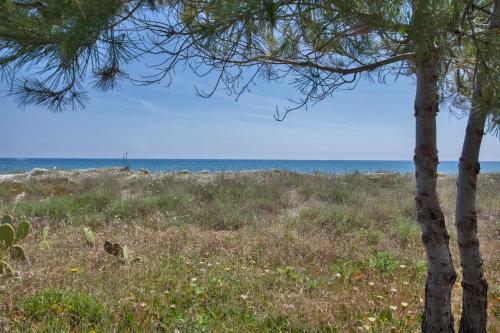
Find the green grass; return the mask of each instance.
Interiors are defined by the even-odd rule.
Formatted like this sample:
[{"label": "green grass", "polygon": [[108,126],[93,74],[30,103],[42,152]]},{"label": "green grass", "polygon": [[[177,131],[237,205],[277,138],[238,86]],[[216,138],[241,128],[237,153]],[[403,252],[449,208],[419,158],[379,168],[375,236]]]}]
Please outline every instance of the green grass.
[{"label": "green grass", "polygon": [[[413,175],[365,175],[357,173],[343,176],[305,175],[281,172],[267,172],[243,174],[204,174],[146,175],[123,172],[82,173],[72,175],[40,176],[19,182],[9,181],[0,183],[0,211],[10,212],[17,217],[25,216],[32,222],[33,231],[22,243],[30,258],[28,264],[12,263],[18,277],[0,279],[0,323],[12,331],[27,332],[177,332],[346,332],[370,331],[377,332],[405,332],[418,330],[426,275],[426,267],[414,205]],[[500,175],[482,175],[478,184],[479,230],[489,284],[489,329],[494,332],[499,326],[499,288],[495,277],[500,271],[495,249],[500,246],[500,235],[496,226],[500,210]],[[453,230],[454,177],[439,177],[441,200],[449,230]],[[105,239],[128,246],[134,261],[124,265],[101,249]],[[83,226],[89,226],[94,230],[97,246],[88,246],[81,235]],[[49,226],[49,248],[39,249],[43,226]],[[453,310],[456,317],[460,314],[460,295],[458,286],[454,292]],[[453,259],[458,263],[456,247],[451,241]],[[23,193],[23,199],[15,201],[15,197]]]},{"label": "green grass", "polygon": [[105,319],[110,320],[110,314],[100,300],[84,292],[67,292],[57,289],[43,289],[28,297],[22,303],[21,308],[26,318],[34,323],[39,323],[44,326],[44,330],[51,331],[69,331],[77,328],[87,331],[101,324]]},{"label": "green grass", "polygon": [[399,218],[394,222],[393,227],[395,235],[399,240],[402,246],[406,247],[411,245],[415,245],[418,241],[420,237],[420,228],[415,220],[405,217],[403,218]]},{"label": "green grass", "polygon": [[376,252],[370,259],[370,266],[376,270],[382,273],[392,273],[399,266],[399,262],[394,256],[387,252],[382,251],[380,252]]}]

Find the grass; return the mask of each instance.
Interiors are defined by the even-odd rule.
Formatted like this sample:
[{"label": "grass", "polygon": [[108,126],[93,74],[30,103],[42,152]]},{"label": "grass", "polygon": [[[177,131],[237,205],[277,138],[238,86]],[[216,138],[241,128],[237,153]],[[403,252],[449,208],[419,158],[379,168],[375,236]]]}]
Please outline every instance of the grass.
[{"label": "grass", "polygon": [[[276,171],[242,174],[147,174],[113,171],[102,172],[58,173],[27,178],[23,176],[0,183],[0,210],[28,218],[33,224],[33,231],[22,243],[30,258],[30,263],[12,263],[13,268],[20,273],[14,278],[0,277],[0,329],[27,332],[292,332],[418,332],[426,268],[413,203],[414,180],[411,175],[365,175],[357,173],[342,176],[304,175]],[[500,175],[481,175],[478,185],[478,206],[479,230],[489,287],[489,332],[500,331],[500,263],[497,250],[500,244]],[[454,177],[439,177],[441,200],[451,235],[452,252],[456,266],[458,262],[453,229]],[[126,244],[135,260],[125,265],[103,251],[102,245],[106,240]],[[92,226],[97,240],[96,248],[88,246],[81,235],[84,226]],[[461,296],[458,280],[453,296],[454,315],[459,317]],[[48,248],[41,249],[42,229],[49,225]]]}]

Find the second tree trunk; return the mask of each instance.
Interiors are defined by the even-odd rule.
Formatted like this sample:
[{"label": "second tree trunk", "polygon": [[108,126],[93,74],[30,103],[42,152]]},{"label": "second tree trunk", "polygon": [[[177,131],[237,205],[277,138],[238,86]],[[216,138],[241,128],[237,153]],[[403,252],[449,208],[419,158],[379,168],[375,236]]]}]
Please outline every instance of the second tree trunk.
[{"label": "second tree trunk", "polygon": [[437,50],[431,44],[416,55],[416,64],[417,88],[415,102],[416,134],[416,143],[414,160],[416,171],[416,202],[418,221],[422,231],[422,240],[426,251],[428,266],[428,275],[425,287],[425,307],[423,316],[422,327],[422,332],[454,332],[454,326],[453,315],[451,311],[451,294],[456,279],[456,275],[449,250],[449,236],[446,229],[444,217],[440,205],[437,192],[437,176],[438,154],[436,144],[436,117],[438,110],[438,93]]},{"label": "second tree trunk", "polygon": [[[462,283],[463,292],[462,311],[459,333],[481,333],[486,332],[487,316],[487,294],[488,286],[483,271],[483,261],[481,256],[477,231],[476,196],[477,175],[480,171],[479,154],[488,112],[484,109],[487,104],[483,101],[484,85],[488,74],[484,64],[480,62],[478,66],[478,73],[476,77],[471,107],[459,165],[459,172],[457,180],[456,217],[457,237],[463,274]],[[500,27],[500,0],[495,0],[489,27],[490,31]],[[478,58],[483,59],[478,54]]]}]

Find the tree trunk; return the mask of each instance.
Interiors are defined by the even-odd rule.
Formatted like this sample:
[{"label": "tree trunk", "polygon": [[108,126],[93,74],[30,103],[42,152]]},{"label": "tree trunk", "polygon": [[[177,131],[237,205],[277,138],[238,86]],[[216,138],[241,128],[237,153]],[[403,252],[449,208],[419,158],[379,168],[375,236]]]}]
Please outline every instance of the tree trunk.
[{"label": "tree trunk", "polygon": [[446,229],[444,217],[440,205],[436,188],[437,182],[437,176],[438,154],[436,146],[436,117],[438,110],[438,90],[437,83],[438,77],[437,66],[438,58],[437,51],[431,44],[416,53],[416,66],[417,88],[415,102],[416,134],[416,144],[414,160],[416,169],[416,204],[419,224],[422,231],[422,238],[427,256],[428,268],[428,275],[425,288],[425,306],[423,315],[422,332],[454,332],[454,322],[451,307],[451,293],[456,279],[456,275],[449,249],[449,236]]},{"label": "tree trunk", "polygon": [[[459,166],[459,173],[457,179],[456,218],[457,237],[463,276],[462,280],[463,296],[462,313],[459,332],[486,332],[487,288],[487,283],[483,273],[482,262],[477,233],[477,221],[475,205],[476,199],[476,187],[477,175],[480,169],[479,160],[479,152],[483,135],[486,118],[486,113],[480,111],[477,105],[473,105],[470,113]],[[474,95],[480,92],[480,84],[476,83]]]},{"label": "tree trunk", "polygon": [[[471,107],[459,165],[459,172],[457,180],[456,217],[457,238],[463,275],[462,280],[463,295],[462,306],[462,312],[459,333],[486,333],[487,315],[487,294],[488,286],[483,271],[483,261],[481,256],[477,231],[476,194],[477,175],[480,171],[479,154],[487,116],[487,110],[483,110],[481,101],[482,95],[482,83],[486,69],[480,64],[474,88]],[[494,29],[500,27],[500,0],[495,0],[493,13],[489,28]]]}]

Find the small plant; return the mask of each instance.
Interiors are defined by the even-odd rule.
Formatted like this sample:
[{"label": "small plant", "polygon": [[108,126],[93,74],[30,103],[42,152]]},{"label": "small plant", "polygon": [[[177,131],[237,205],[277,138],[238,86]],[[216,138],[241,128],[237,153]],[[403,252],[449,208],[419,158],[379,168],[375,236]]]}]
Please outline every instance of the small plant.
[{"label": "small plant", "polygon": [[27,259],[25,252],[22,246],[15,243],[25,238],[29,233],[31,229],[31,225],[28,221],[24,220],[18,223],[16,228],[13,226],[15,222],[14,218],[10,215],[7,214],[2,217],[0,227],[0,274],[4,274],[11,275],[13,272],[11,267],[4,259],[6,253],[10,253],[10,258],[14,260],[26,261]]},{"label": "small plant", "polygon": [[394,271],[399,265],[399,263],[397,259],[393,257],[390,253],[383,251],[379,252],[376,252],[370,259],[370,266],[375,269],[381,272],[385,273],[389,273]]},{"label": "small plant", "polygon": [[49,247],[50,249],[50,244],[48,240],[47,240],[49,232],[49,227],[47,226],[45,226],[42,231],[42,240],[38,245],[41,250],[47,250]]},{"label": "small plant", "polygon": [[332,271],[348,278],[362,271],[363,270],[363,266],[361,262],[352,259],[346,258],[337,258],[332,264],[330,268]]},{"label": "small plant", "polygon": [[88,245],[93,246],[95,245],[95,238],[93,233],[91,229],[87,227],[86,226],[83,230],[84,238]]},{"label": "small plant", "polygon": [[123,168],[122,166],[121,170],[124,171],[130,171],[131,167],[131,164],[128,158],[128,152],[127,152],[122,155]]},{"label": "small plant", "polygon": [[299,280],[299,275],[295,268],[292,266],[285,266],[277,269],[278,273],[283,277],[288,280],[295,281]]}]

